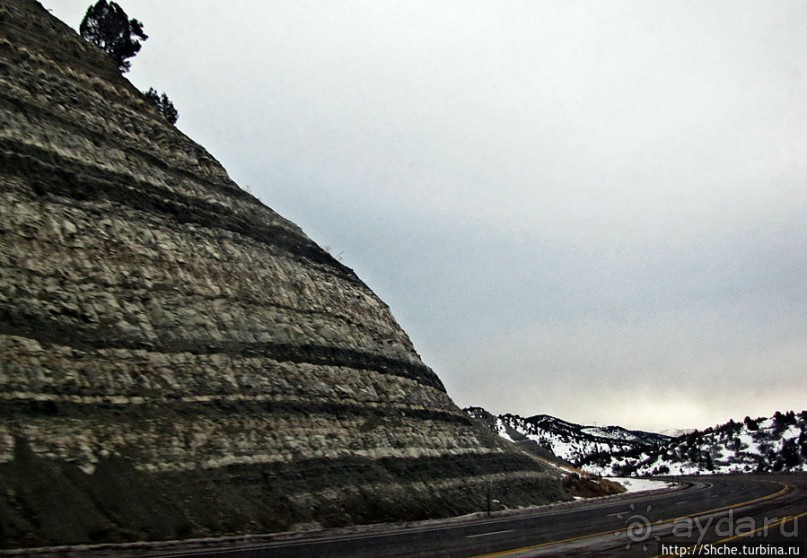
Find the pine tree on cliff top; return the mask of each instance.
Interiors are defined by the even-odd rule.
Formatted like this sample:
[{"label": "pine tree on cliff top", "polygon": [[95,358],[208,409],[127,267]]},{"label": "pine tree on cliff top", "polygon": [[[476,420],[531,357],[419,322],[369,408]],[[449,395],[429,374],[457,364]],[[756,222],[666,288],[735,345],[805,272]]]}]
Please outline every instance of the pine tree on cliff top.
[{"label": "pine tree on cliff top", "polygon": [[141,48],[141,42],[149,38],[144,32],[142,23],[135,19],[130,19],[123,9],[117,3],[104,0],[99,0],[96,4],[89,7],[80,25],[79,31],[83,38],[99,47],[111,57],[122,73],[128,71],[131,65],[128,59],[138,53]]}]

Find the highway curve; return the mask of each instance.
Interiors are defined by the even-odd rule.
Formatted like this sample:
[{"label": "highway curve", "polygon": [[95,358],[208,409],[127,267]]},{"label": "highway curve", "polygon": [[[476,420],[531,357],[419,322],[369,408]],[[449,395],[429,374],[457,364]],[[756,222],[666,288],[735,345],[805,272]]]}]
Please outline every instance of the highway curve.
[{"label": "highway curve", "polygon": [[807,473],[782,475],[749,475],[685,477],[678,489],[635,494],[544,507],[509,515],[432,522],[409,526],[393,525],[358,528],[353,531],[324,531],[287,537],[272,536],[241,541],[199,541],[168,546],[127,548],[123,547],[86,549],[94,556],[107,555],[238,558],[303,557],[410,557],[635,556],[650,557],[669,552],[717,556],[737,555],[729,547],[741,544],[767,546],[766,554],[758,550],[756,555],[773,555],[769,548],[801,548],[801,556],[807,556],[804,549],[807,538]]}]

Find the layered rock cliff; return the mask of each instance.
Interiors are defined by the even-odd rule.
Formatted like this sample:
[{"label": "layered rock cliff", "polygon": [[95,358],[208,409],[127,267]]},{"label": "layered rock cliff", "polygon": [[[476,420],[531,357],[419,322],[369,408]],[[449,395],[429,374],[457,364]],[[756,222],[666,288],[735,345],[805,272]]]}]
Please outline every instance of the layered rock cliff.
[{"label": "layered rock cliff", "polygon": [[536,504],[564,497],[557,479],[511,445],[477,425],[453,404],[436,374],[423,363],[388,308],[354,273],[324,252],[298,228],[234,185],[218,162],[156,113],[105,57],[32,0],[10,0],[0,4],[0,547],[167,538],[281,530],[308,523],[331,525],[444,516],[482,509],[490,492],[505,506]]}]

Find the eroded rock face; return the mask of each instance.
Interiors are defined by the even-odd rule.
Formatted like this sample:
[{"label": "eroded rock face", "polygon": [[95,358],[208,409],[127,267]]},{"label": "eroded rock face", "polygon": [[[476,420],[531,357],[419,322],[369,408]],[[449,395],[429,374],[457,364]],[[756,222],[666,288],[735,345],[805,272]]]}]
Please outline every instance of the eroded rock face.
[{"label": "eroded rock face", "polygon": [[528,505],[563,497],[558,481],[524,455],[474,423],[451,402],[436,374],[423,363],[386,305],[348,269],[312,242],[300,229],[237,187],[213,158],[158,115],[105,57],[31,0],[14,0],[0,5],[0,546],[184,537],[287,529],[299,523],[340,524],[443,516],[481,509],[491,488],[502,505]]}]

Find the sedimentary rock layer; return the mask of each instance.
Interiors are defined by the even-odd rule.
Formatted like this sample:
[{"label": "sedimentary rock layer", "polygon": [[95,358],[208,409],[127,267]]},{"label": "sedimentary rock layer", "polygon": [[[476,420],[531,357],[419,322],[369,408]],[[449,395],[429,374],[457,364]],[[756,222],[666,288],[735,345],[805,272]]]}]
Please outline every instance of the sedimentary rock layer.
[{"label": "sedimentary rock layer", "polygon": [[239,188],[207,152],[166,122],[116,70],[109,60],[31,0],[14,0],[0,5],[0,546],[179,537],[285,529],[301,523],[338,524],[445,516],[481,508],[491,492],[502,505],[532,505],[563,496],[558,481],[523,454],[474,423],[451,401],[437,375],[424,364],[386,306],[355,274],[311,241],[300,229]]}]

